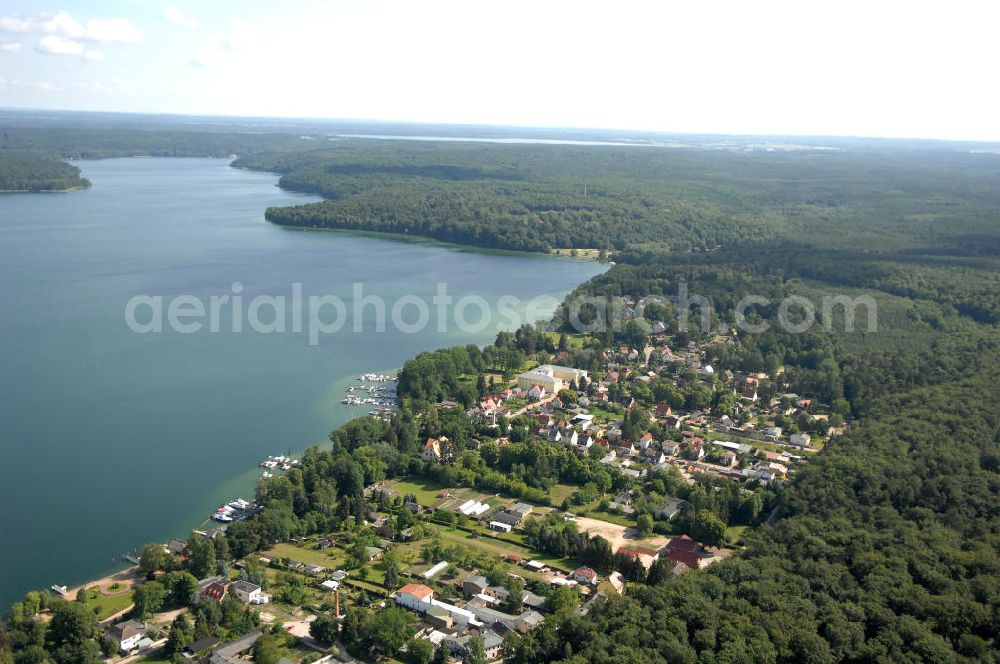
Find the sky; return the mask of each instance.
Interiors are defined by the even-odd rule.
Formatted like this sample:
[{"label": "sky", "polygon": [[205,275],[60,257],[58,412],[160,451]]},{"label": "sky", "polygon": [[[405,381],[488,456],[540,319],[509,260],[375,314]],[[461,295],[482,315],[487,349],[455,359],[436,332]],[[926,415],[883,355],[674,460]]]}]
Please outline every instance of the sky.
[{"label": "sky", "polygon": [[627,129],[689,133],[880,136],[1000,141],[1000,87],[996,70],[1000,59],[1000,5],[990,0],[933,2],[884,0],[730,1],[530,0],[381,0],[156,2],[151,0],[49,1],[0,0],[0,107],[251,116],[296,117]]}]

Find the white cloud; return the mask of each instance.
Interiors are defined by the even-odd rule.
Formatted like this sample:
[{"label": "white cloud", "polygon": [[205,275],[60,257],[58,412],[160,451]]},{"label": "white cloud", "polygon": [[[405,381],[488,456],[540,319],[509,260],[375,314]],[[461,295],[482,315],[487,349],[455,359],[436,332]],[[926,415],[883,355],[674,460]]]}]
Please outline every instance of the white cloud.
[{"label": "white cloud", "polygon": [[83,39],[99,43],[117,44],[141,44],[145,41],[143,34],[126,19],[92,19],[87,22],[86,29]]},{"label": "white cloud", "polygon": [[39,53],[54,55],[83,55],[85,49],[83,43],[57,35],[48,35],[39,40],[36,49]]},{"label": "white cloud", "polygon": [[161,13],[162,17],[170,23],[179,27],[187,29],[197,29],[199,24],[197,20],[188,16],[173,6],[165,6]]},{"label": "white cloud", "polygon": [[17,34],[22,34],[30,32],[32,28],[31,22],[27,20],[14,17],[0,17],[0,32],[3,32]]},{"label": "white cloud", "polygon": [[99,62],[104,60],[104,54],[100,52],[89,49],[81,42],[58,35],[48,35],[39,40],[36,49],[39,53],[50,55],[67,56],[79,56],[84,60],[90,62]]},{"label": "white cloud", "polygon": [[95,18],[87,20],[85,24],[78,21],[65,11],[59,11],[54,13],[40,13],[27,17],[0,17],[0,31],[19,34],[35,33],[65,38],[70,40],[109,44],[143,44],[144,35],[129,20],[120,18],[110,19]]},{"label": "white cloud", "polygon": [[9,53],[13,53],[20,52],[23,46],[21,42],[4,42],[0,44],[0,52]]}]

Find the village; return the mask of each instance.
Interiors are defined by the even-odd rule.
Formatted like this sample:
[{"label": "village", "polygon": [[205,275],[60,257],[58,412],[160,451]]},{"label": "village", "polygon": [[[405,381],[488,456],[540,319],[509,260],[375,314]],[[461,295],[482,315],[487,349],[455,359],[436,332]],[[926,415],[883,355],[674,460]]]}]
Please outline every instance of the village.
[{"label": "village", "polygon": [[[559,447],[603,470],[612,479],[607,486],[555,484],[541,500],[437,482],[435,472],[461,461],[447,435],[427,437],[420,451],[421,474],[382,480],[365,487],[363,515],[337,532],[288,536],[283,542],[238,556],[226,550],[226,523],[195,532],[190,540],[167,542],[160,562],[140,561],[148,573],[126,572],[116,584],[126,590],[158,580],[171,590],[170,576],[193,570],[191,562],[206,545],[217,554],[190,586],[191,600],[123,620],[105,620],[106,639],[116,644],[107,661],[200,661],[223,664],[254,659],[259,639],[277,639],[282,662],[373,661],[497,661],[506,647],[559,611],[573,611],[584,618],[593,607],[653,579],[674,578],[712,565],[739,550],[747,531],[776,517],[777,496],[797,469],[845,426],[841,418],[802,396],[780,390],[780,376],[714,369],[709,350],[693,341],[680,345],[655,325],[646,345],[601,352],[598,372],[558,364],[587,339],[562,337],[549,362],[522,371],[467,406],[447,400],[433,404],[438,412],[461,412],[477,430],[462,452],[491,456],[513,442],[515,422],[526,423],[528,435],[520,444]],[[224,607],[222,614],[249,616],[229,621],[254,628],[236,635],[224,619],[212,630],[209,605]],[[731,495],[728,522],[709,514],[706,502]],[[688,391],[658,399],[649,386],[664,384],[664,378]],[[195,631],[180,639],[170,633],[188,625],[184,613],[194,617]],[[734,341],[718,334],[709,341],[714,348]],[[302,462],[282,456],[286,469],[299,469]]]}]

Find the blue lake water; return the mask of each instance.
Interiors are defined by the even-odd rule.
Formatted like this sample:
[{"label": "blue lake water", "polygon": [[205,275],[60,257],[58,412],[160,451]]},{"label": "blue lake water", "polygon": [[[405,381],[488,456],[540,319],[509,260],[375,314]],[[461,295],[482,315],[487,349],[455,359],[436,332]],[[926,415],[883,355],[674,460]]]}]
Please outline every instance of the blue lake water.
[{"label": "blue lake water", "polygon": [[[595,263],[536,256],[472,251],[429,242],[413,242],[337,232],[306,232],[273,226],[263,221],[264,208],[316,200],[277,189],[276,176],[233,169],[222,159],[118,159],[80,164],[94,187],[74,193],[0,196],[0,451],[0,606],[6,606],[26,591],[56,583],[74,585],[112,570],[115,558],[146,543],[184,535],[224,500],[251,494],[261,458],[323,441],[330,430],[366,410],[340,404],[344,389],[359,373],[390,371],[420,351],[458,343],[488,343],[503,322],[494,314],[488,327],[479,331],[439,330],[435,317],[419,332],[405,333],[391,325],[391,306],[407,294],[429,303],[442,282],[455,299],[477,294],[493,305],[504,294],[520,299],[514,310],[535,319],[550,313],[544,302],[533,312],[525,312],[525,302],[544,293],[556,299],[605,268]],[[171,300],[184,294],[206,304],[212,296],[232,295],[237,281],[245,304],[258,295],[291,296],[298,283],[305,296],[338,296],[352,313],[354,283],[387,302],[387,331],[375,332],[375,308],[366,307],[362,333],[354,333],[352,322],[310,346],[307,327],[295,333],[288,301],[286,333],[252,332],[244,315],[242,332],[233,331],[230,306],[221,308],[219,332],[207,328],[188,334],[168,329],[139,335],[125,323],[126,302],[138,295],[162,298],[164,316]],[[417,312],[414,306],[402,309],[405,322],[414,322]],[[274,310],[262,306],[259,318],[266,324]],[[152,312],[139,306],[137,319],[147,322]],[[470,306],[467,319],[476,322],[479,310]],[[336,311],[327,306],[321,314],[330,321]]]}]

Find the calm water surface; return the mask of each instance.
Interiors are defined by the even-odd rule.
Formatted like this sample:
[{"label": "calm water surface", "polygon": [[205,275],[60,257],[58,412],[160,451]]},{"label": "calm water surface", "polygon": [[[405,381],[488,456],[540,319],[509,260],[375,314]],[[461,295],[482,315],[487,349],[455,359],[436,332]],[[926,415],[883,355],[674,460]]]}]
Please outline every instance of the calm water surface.
[{"label": "calm water surface", "polygon": [[359,373],[389,371],[420,351],[455,343],[486,343],[495,336],[496,325],[476,334],[438,333],[435,324],[420,332],[350,333],[350,326],[310,347],[304,334],[235,333],[224,324],[221,332],[136,334],[124,322],[125,303],[136,294],[207,297],[230,293],[233,282],[241,282],[246,301],[258,294],[287,295],[298,281],[306,294],[336,294],[350,306],[354,282],[391,302],[411,292],[429,300],[442,281],[453,295],[478,294],[493,302],[506,293],[527,300],[542,293],[559,297],[604,269],[598,264],[533,256],[468,251],[432,243],[398,241],[334,232],[305,232],[272,226],[262,220],[265,207],[314,201],[276,188],[276,176],[231,169],[225,160],[120,159],[81,164],[94,188],[70,194],[0,195],[0,342],[3,350],[0,383],[0,606],[5,607],[30,588],[79,583],[112,570],[114,558],[145,543],[184,535],[224,500],[251,494],[261,458],[323,441],[330,429],[365,411],[339,404],[345,388]]}]

